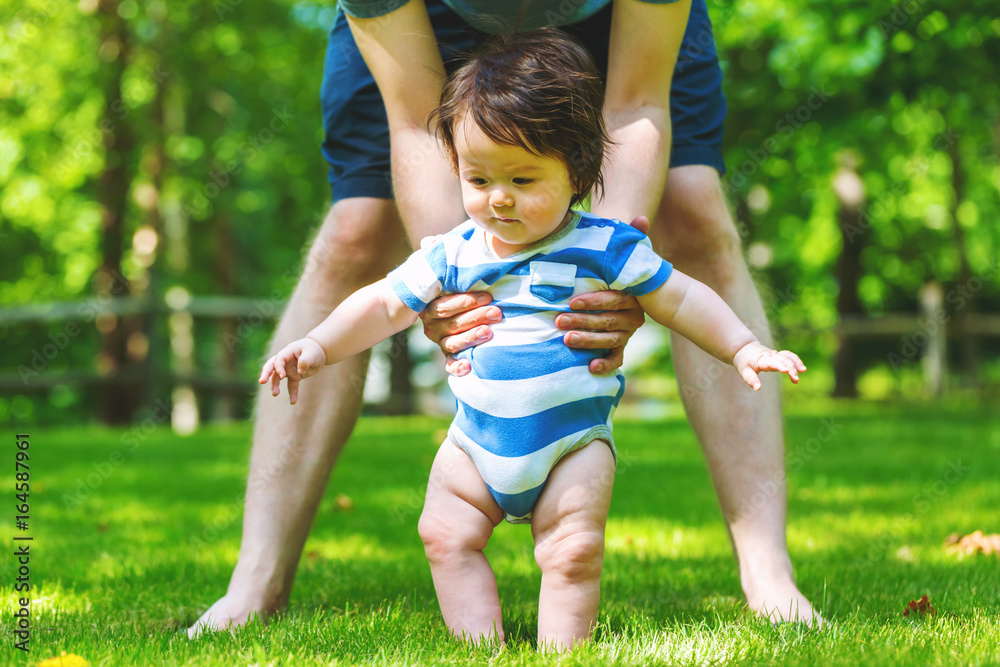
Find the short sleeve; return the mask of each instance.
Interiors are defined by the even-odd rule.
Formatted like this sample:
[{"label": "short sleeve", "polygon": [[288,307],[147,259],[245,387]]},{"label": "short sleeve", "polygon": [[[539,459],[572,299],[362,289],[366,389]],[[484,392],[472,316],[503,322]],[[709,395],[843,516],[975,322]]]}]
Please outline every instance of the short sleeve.
[{"label": "short sleeve", "polygon": [[385,15],[405,5],[409,0],[340,0],[338,6],[349,16],[353,18],[373,18]]},{"label": "short sleeve", "polygon": [[655,253],[647,236],[629,225],[618,222],[605,252],[604,265],[605,279],[611,290],[623,291],[633,296],[641,296],[647,294],[660,287],[668,278],[672,270],[672,265]]},{"label": "short sleeve", "polygon": [[405,262],[388,274],[387,278],[393,290],[406,306],[418,313],[422,312],[430,302],[441,294],[447,269],[445,245],[440,239],[427,249],[421,249],[413,253]]}]

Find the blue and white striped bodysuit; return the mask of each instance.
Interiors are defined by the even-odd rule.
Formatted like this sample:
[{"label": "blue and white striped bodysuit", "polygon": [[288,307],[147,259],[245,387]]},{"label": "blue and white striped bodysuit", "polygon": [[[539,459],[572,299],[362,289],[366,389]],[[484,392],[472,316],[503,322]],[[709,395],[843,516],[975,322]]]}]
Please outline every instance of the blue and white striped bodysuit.
[{"label": "blue and white striped bodysuit", "polygon": [[673,267],[654,253],[647,237],[625,223],[577,212],[564,229],[511,256],[499,259],[488,245],[484,232],[471,219],[440,238],[433,246],[418,251],[388,276],[394,290],[407,306],[418,312],[441,294],[489,290],[505,318],[492,326],[492,339],[456,356],[470,360],[472,371],[466,376],[448,378],[457,400],[457,412],[448,437],[469,455],[497,502],[512,523],[526,523],[550,472],[562,457],[598,438],[606,441],[614,451],[611,419],[625,388],[622,373],[595,375],[589,372],[589,361],[604,356],[608,350],[580,350],[567,347],[553,321],[559,313],[568,312],[571,296],[611,289],[639,296],[655,290],[667,280]]}]

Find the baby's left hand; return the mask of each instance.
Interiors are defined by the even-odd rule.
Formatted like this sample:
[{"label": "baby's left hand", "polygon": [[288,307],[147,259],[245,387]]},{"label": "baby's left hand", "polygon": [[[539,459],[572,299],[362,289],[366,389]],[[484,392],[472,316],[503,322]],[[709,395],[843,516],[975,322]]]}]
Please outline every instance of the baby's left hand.
[{"label": "baby's left hand", "polygon": [[806,371],[806,367],[801,360],[795,353],[786,350],[776,351],[759,342],[755,341],[746,345],[737,352],[733,360],[733,365],[747,384],[756,391],[762,386],[757,373],[770,371],[787,373],[793,383],[799,383],[798,373]]}]

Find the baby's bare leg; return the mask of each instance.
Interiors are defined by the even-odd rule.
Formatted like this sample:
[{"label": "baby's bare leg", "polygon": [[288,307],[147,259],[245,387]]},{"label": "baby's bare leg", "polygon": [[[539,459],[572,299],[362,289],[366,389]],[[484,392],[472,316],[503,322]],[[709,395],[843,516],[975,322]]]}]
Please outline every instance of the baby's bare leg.
[{"label": "baby's bare leg", "polygon": [[490,494],[478,471],[466,453],[447,440],[439,450],[432,467],[423,511],[419,523],[419,533],[424,543],[438,600],[446,623],[456,637],[465,638],[477,643],[484,638],[504,640],[500,607],[495,576],[483,552],[495,526],[503,519],[504,513]]},{"label": "baby's bare leg", "polygon": [[600,581],[603,562],[605,529],[612,491],[615,465],[611,450],[604,441],[596,440],[583,448],[563,458],[553,470],[533,512],[532,530],[535,541],[535,558],[542,572],[539,606],[538,641],[540,650],[563,650],[590,638],[596,623],[600,594]]}]

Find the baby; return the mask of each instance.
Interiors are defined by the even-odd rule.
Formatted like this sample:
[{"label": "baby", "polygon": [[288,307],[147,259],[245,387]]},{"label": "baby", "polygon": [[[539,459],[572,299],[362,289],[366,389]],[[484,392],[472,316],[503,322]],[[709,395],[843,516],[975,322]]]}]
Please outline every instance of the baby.
[{"label": "baby", "polygon": [[759,371],[783,371],[795,382],[805,367],[795,354],[764,347],[713,290],[678,271],[655,253],[645,235],[620,221],[601,218],[572,208],[601,185],[601,170],[609,140],[602,119],[603,87],[588,51],[559,30],[544,30],[493,39],[448,79],[431,121],[460,178],[467,222],[418,251],[385,278],[351,295],[306,337],[288,345],[265,363],[259,382],[270,383],[276,397],[285,378],[294,405],[300,381],[411,326],[428,303],[443,294],[489,290],[504,319],[492,327],[492,339],[458,355],[468,374],[448,380],[457,400],[457,413],[434,461],[419,527],[445,622],[455,635],[475,641],[504,638],[495,576],[482,551],[500,521],[531,524],[537,562],[542,572],[538,628],[539,647],[561,649],[590,638],[597,619],[605,531],[616,458],[610,419],[625,389],[621,372],[592,375],[588,362],[607,351],[568,348],[554,322],[574,295],[612,289],[634,295],[648,315],[734,367],[752,389],[760,388]]}]

